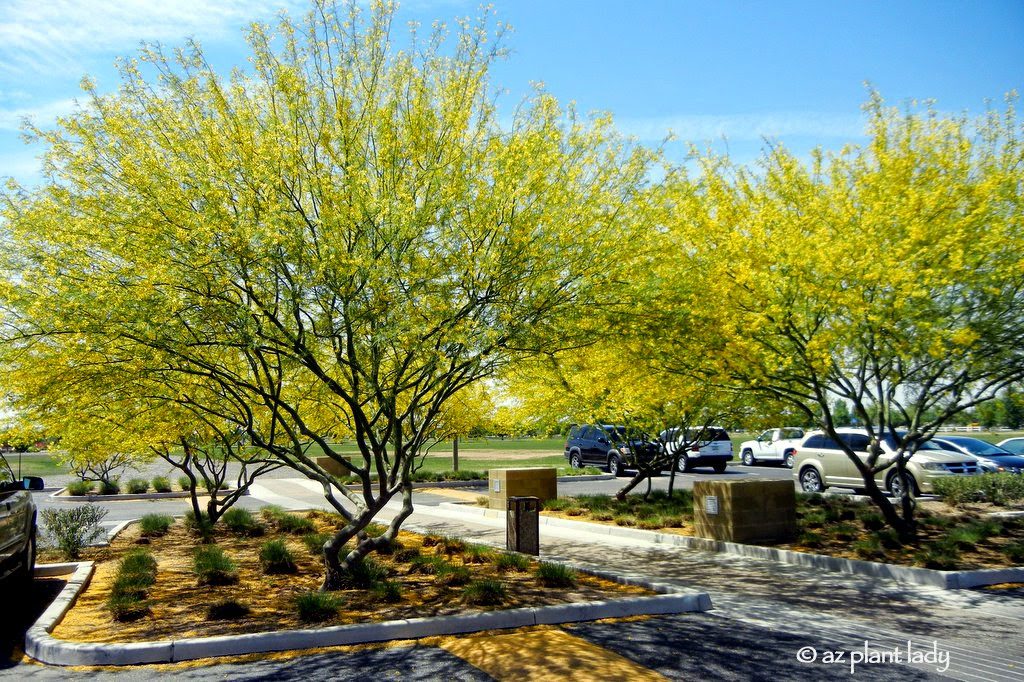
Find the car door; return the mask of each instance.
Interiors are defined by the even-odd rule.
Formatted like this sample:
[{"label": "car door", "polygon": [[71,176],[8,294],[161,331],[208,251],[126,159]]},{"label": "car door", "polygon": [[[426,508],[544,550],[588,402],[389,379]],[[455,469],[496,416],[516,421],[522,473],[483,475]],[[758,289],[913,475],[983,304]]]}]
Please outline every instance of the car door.
[{"label": "car door", "polygon": [[[840,434],[844,442],[855,452],[858,459],[866,465],[867,463],[870,438],[867,434],[850,433],[848,434]],[[844,460],[841,471],[844,481],[855,487],[863,487],[863,479],[856,465],[849,457],[844,455]]]},{"label": "car door", "polygon": [[23,512],[24,504],[19,504],[19,499],[28,493],[13,491],[0,492],[0,566],[5,565],[7,561],[17,554],[23,541],[24,530],[19,520]]},{"label": "car door", "polygon": [[756,447],[754,453],[754,457],[759,460],[775,459],[775,454],[773,448],[773,438],[775,434],[775,430],[766,430],[759,435],[756,440]]}]

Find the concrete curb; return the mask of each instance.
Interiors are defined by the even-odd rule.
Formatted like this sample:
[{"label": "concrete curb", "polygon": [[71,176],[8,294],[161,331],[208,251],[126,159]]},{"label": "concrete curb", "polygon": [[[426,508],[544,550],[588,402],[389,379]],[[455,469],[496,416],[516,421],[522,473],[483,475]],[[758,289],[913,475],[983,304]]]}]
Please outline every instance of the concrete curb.
[{"label": "concrete curb", "polygon": [[[90,502],[144,500],[179,499],[190,498],[190,493],[186,491],[177,491],[166,493],[118,494],[114,495],[102,495],[94,494],[77,496],[66,494],[67,488],[65,487],[52,494],[51,498],[56,498],[60,501],[77,501]],[[207,493],[201,493],[199,497],[208,497]],[[244,496],[249,494],[248,489],[241,494]]]},{"label": "concrete curb", "polygon": [[[442,488],[487,487],[489,482],[487,479],[472,479],[474,480],[458,481],[416,482],[413,483],[413,489],[426,488]],[[596,475],[566,476],[557,477],[556,482],[581,482],[603,480],[610,480],[616,478],[610,474],[598,474]],[[348,483],[346,487],[352,488],[357,486]]]},{"label": "concrete curb", "polygon": [[348,625],[324,628],[120,644],[70,642],[54,638],[51,634],[90,580],[94,569],[93,561],[75,564],[38,565],[34,573],[39,577],[72,574],[63,590],[26,634],[25,653],[31,657],[49,665],[127,665],[175,662],[204,658],[378,642],[446,635],[468,634],[481,631],[635,616],[705,611],[712,609],[710,594],[571,565],[573,569],[624,584],[646,587],[660,593],[655,596],[637,597],[445,616]]},{"label": "concrete curb", "polygon": [[[589,533],[641,540],[654,543],[753,558],[841,573],[887,579],[907,583],[937,587],[944,589],[960,589],[1012,582],[1024,582],[1024,567],[1017,567],[955,571],[945,571],[842,558],[753,545],[718,541],[688,536],[571,520],[541,515],[540,524],[581,530]],[[442,503],[438,506],[453,509],[463,514],[491,518],[502,518],[504,511],[470,507],[453,503]]]}]

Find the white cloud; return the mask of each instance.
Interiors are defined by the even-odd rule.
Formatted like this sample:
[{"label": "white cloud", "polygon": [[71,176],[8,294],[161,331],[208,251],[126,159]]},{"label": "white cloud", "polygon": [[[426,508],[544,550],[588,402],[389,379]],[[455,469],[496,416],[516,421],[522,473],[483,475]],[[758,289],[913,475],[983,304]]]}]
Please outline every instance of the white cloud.
[{"label": "white cloud", "polygon": [[88,55],[113,52],[119,54],[143,41],[163,41],[178,45],[186,36],[195,35],[204,41],[237,36],[240,28],[254,19],[271,19],[278,10],[287,8],[293,15],[303,11],[307,4],[300,0],[168,0],[161,2],[144,0],[5,0],[5,7],[0,19],[0,72],[12,75],[83,72],[81,60]]},{"label": "white cloud", "polygon": [[0,131],[19,131],[24,118],[32,119],[34,123],[44,127],[53,122],[59,116],[67,114],[74,110],[76,100],[70,99],[63,99],[50,102],[34,107],[0,108]]},{"label": "white cloud", "polygon": [[863,137],[865,122],[860,115],[801,112],[771,112],[756,114],[706,115],[686,115],[659,117],[619,118],[615,120],[621,131],[645,141],[661,140],[671,131],[679,140],[691,142],[725,139],[739,141],[760,140],[764,138],[803,137],[852,140]]}]

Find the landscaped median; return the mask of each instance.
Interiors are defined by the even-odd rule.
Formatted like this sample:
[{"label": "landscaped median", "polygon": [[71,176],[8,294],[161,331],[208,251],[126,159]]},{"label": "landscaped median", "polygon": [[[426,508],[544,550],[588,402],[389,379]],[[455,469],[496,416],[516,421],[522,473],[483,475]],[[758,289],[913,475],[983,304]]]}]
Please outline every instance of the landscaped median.
[{"label": "landscaped median", "polygon": [[[871,504],[845,496],[799,495],[797,514],[799,533],[793,542],[770,545],[741,544],[694,537],[692,497],[688,491],[676,491],[672,497],[657,491],[646,502],[639,494],[619,501],[610,496],[596,495],[557,499],[546,504],[539,523],[701,550],[728,553],[833,571],[884,578],[951,589],[1024,581],[1024,516],[987,506],[954,509],[934,501],[920,503],[918,543],[903,544],[885,524]],[[455,504],[443,504],[451,510],[460,509],[471,515],[503,517],[503,512]]]},{"label": "landscaped median", "polygon": [[575,568],[467,543],[457,538],[401,532],[396,545],[365,561],[346,576],[346,589],[325,593],[316,591],[323,574],[317,551],[340,518],[324,512],[292,514],[271,507],[262,519],[236,514],[229,532],[218,532],[215,544],[204,544],[179,521],[160,533],[160,524],[134,524],[105,548],[90,549],[92,562],[77,564],[64,592],[28,634],[25,653],[43,662],[60,665],[117,665],[179,661],[216,656],[365,643],[608,618],[705,610],[711,607],[707,594],[593,575]]}]

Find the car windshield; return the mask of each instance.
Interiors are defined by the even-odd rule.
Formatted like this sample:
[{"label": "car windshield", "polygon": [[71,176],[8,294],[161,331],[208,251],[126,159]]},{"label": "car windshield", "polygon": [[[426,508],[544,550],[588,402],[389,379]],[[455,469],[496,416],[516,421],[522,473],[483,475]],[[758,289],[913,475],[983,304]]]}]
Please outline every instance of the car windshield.
[{"label": "car windshield", "polygon": [[802,429],[794,428],[785,428],[780,430],[782,440],[783,439],[796,439],[804,437],[804,432]]},{"label": "car windshield", "polygon": [[953,437],[944,439],[963,448],[972,454],[986,456],[1000,456],[1010,454],[1004,449],[979,439],[963,437]]}]

